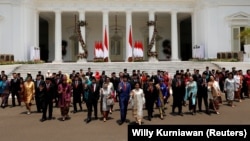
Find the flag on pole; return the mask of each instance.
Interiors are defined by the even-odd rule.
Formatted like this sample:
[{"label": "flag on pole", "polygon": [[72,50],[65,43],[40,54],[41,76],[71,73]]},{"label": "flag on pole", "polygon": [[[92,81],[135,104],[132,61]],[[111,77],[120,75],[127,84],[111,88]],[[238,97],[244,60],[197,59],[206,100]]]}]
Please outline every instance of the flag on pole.
[{"label": "flag on pole", "polygon": [[108,57],[109,55],[108,43],[108,39],[107,35],[108,37],[107,33],[106,28],[105,26],[104,37],[104,41],[103,46],[104,44],[103,50],[104,58]]},{"label": "flag on pole", "polygon": [[143,57],[143,51],[144,51],[142,42],[140,40],[138,47],[138,55],[139,57]]},{"label": "flag on pole", "polygon": [[99,53],[99,57],[102,58],[104,57],[103,52],[103,46],[101,40],[98,44]]},{"label": "flag on pole", "polygon": [[129,40],[128,53],[128,57],[132,57],[133,53],[133,49],[132,44],[133,46],[132,32],[132,27],[130,26],[129,36]]},{"label": "flag on pole", "polygon": [[138,57],[138,43],[140,42],[136,41],[135,41],[133,53],[134,57]]},{"label": "flag on pole", "polygon": [[94,51],[94,57],[97,58],[97,53],[98,55],[97,50],[97,42],[95,42]]}]

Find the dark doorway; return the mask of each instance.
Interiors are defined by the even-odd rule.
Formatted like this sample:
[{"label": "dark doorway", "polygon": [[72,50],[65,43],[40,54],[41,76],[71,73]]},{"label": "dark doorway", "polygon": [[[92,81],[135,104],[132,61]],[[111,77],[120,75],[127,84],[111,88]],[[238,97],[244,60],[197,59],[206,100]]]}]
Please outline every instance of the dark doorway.
[{"label": "dark doorway", "polygon": [[46,62],[48,62],[49,54],[49,32],[48,34],[49,30],[49,25],[47,21],[45,19],[39,18],[39,39],[40,55],[40,59]]},{"label": "dark doorway", "polygon": [[180,56],[182,61],[186,61],[192,58],[192,28],[191,17],[190,17],[186,19],[185,19],[180,22]]}]

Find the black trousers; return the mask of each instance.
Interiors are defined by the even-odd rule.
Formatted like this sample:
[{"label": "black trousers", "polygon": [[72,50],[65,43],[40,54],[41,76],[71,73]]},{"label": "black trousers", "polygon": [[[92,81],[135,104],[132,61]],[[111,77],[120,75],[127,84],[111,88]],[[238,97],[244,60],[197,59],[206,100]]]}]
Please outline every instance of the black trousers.
[{"label": "black trousers", "polygon": [[42,104],[40,99],[39,96],[35,96],[35,100],[36,104],[37,112],[41,112],[42,108]]},{"label": "black trousers", "polygon": [[182,103],[183,105],[182,101],[183,103],[183,98],[179,97],[173,97],[173,102],[172,111],[174,114],[176,106],[178,108],[178,112],[179,114],[182,113]]},{"label": "black trousers", "polygon": [[52,118],[53,108],[53,104],[52,100],[50,101],[45,101],[41,102],[42,106],[42,111],[43,115],[42,113],[42,118],[45,119],[47,118],[47,109],[48,111],[48,118]]},{"label": "black trousers", "polygon": [[90,119],[91,119],[92,115],[93,108],[92,110],[93,107],[94,109],[94,114],[95,118],[99,117],[97,115],[97,101],[93,101],[89,102],[87,100],[86,104],[87,108],[87,118]]},{"label": "black trousers", "polygon": [[207,112],[209,108],[208,107],[208,95],[206,94],[199,94],[197,95],[198,105],[198,110],[201,111],[202,111],[202,101],[204,101],[205,109]]},{"label": "black trousers", "polygon": [[17,91],[13,91],[12,93],[11,91],[12,101],[12,106],[16,106],[16,97],[18,102],[19,107],[21,105],[21,101],[19,93]]},{"label": "black trousers", "polygon": [[75,113],[77,110],[77,102],[79,105],[81,111],[82,109],[82,105],[81,98],[77,98],[73,97],[73,105]]},{"label": "black trousers", "polygon": [[149,119],[150,118],[153,117],[153,111],[154,105],[154,101],[150,100],[151,99],[146,99],[146,104],[145,104],[148,114]]}]

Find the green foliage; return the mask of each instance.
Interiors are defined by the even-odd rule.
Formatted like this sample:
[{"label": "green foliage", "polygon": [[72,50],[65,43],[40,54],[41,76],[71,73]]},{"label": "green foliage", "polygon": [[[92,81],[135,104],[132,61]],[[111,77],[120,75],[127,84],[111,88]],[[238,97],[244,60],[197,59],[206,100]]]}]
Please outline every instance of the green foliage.
[{"label": "green foliage", "polygon": [[19,64],[40,64],[45,62],[41,60],[38,61],[0,61],[0,65],[6,65]]}]

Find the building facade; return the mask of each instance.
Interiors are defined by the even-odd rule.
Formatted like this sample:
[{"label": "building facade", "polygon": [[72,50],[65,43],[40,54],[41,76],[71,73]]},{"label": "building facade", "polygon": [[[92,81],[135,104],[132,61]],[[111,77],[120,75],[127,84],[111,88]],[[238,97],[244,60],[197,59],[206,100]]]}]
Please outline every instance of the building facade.
[{"label": "building facade", "polygon": [[[249,39],[242,41],[238,35],[241,31],[250,26],[250,0],[147,0],[0,0],[0,54],[13,54],[16,61],[25,61],[32,60],[36,57],[49,62],[84,62],[93,61],[96,57],[105,55],[105,48],[108,61],[113,62],[128,62],[129,58],[139,56],[145,61],[188,60],[192,58],[216,58],[218,52],[238,52],[243,50],[242,46],[250,43]],[[88,56],[81,58],[78,54],[86,53],[87,49]],[[33,51],[39,46],[39,57]],[[85,46],[79,41],[79,33]],[[77,26],[79,21],[81,21],[81,26]],[[80,27],[80,33],[75,31]],[[97,46],[100,42],[101,46]],[[99,48],[99,52],[95,50]]]}]

